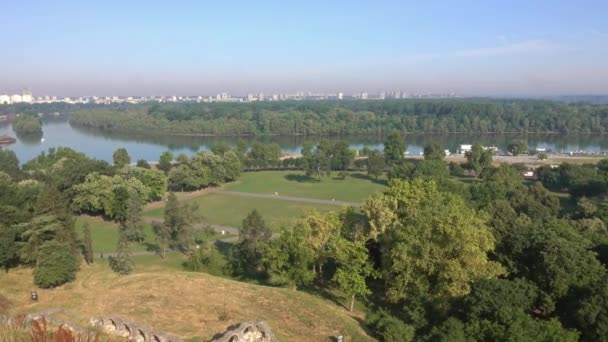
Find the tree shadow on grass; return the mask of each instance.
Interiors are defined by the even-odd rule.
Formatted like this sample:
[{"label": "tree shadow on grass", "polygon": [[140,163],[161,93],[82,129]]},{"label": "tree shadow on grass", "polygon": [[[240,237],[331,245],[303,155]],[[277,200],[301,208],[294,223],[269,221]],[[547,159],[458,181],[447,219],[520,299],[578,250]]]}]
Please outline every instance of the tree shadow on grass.
[{"label": "tree shadow on grass", "polygon": [[314,178],[310,176],[299,174],[288,174],[284,176],[285,179],[289,181],[294,181],[302,183],[308,182],[309,183],[318,183],[321,181],[318,179]]},{"label": "tree shadow on grass", "polygon": [[374,183],[386,186],[388,185],[388,181],[384,179],[376,179],[368,175],[367,175],[360,173],[353,173],[349,176],[358,179],[367,180]]},{"label": "tree shadow on grass", "polygon": [[160,246],[157,244],[155,243],[145,242],[141,244],[145,247],[145,250],[149,252],[154,252],[159,253],[161,250]]}]

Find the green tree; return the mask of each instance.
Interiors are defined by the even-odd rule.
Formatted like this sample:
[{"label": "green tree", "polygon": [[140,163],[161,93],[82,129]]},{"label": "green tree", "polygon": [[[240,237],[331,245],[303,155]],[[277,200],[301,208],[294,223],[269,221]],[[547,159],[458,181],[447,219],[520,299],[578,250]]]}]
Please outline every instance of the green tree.
[{"label": "green tree", "polygon": [[254,274],[256,273],[262,259],[261,246],[268,243],[272,236],[272,230],[266,224],[259,212],[255,209],[246,216],[239,230],[239,242],[235,245],[236,263],[235,268],[247,274]]},{"label": "green tree", "polygon": [[321,213],[315,210],[311,210],[306,212],[301,219],[297,220],[296,229],[304,232],[306,245],[314,257],[313,273],[316,273],[315,268],[315,264],[321,278],[323,275],[323,266],[331,253],[330,249],[333,242],[339,235],[340,231],[340,222],[339,217],[335,212]]},{"label": "green tree", "polygon": [[443,160],[445,157],[445,150],[438,144],[436,143],[432,143],[427,145],[424,147],[424,156],[425,160]]},{"label": "green tree", "polygon": [[527,141],[523,140],[514,140],[508,144],[507,150],[514,156],[517,156],[528,151],[528,146]]},{"label": "green tree", "polygon": [[141,168],[150,169],[151,169],[151,167],[149,163],[145,160],[144,159],[141,159],[137,160],[136,166]]},{"label": "green tree", "polygon": [[195,214],[198,208],[195,204],[180,203],[174,193],[170,192],[166,203],[164,215],[164,224],[167,230],[171,230],[171,242],[172,246],[183,251],[189,251],[194,243],[194,233],[193,229],[194,224],[199,217]]},{"label": "green tree", "polygon": [[384,144],[384,154],[387,165],[391,166],[398,163],[404,159],[404,154],[406,149],[406,145],[405,140],[397,130],[389,134]]},{"label": "green tree", "polygon": [[124,225],[119,228],[119,235],[118,239],[116,252],[114,256],[109,256],[109,264],[111,269],[116,273],[120,275],[126,275],[130,274],[133,270],[134,266],[131,256],[129,242]]},{"label": "green tree", "polygon": [[492,164],[492,158],[493,152],[489,149],[484,149],[480,144],[476,144],[472,146],[471,151],[467,151],[465,154],[467,161],[465,164],[466,168],[475,172],[476,177],[480,176],[483,170],[489,168]]},{"label": "green tree", "polygon": [[143,244],[145,237],[144,229],[145,225],[143,219],[143,207],[139,199],[136,194],[131,194],[127,200],[127,210],[125,219],[124,224],[124,232],[126,236],[129,241],[136,241]]},{"label": "green tree", "polygon": [[34,271],[34,282],[38,287],[46,288],[55,287],[74,280],[79,266],[79,259],[72,253],[71,246],[66,243],[61,243],[57,241],[47,241],[39,248],[39,262]]},{"label": "green tree", "polygon": [[159,169],[167,174],[168,174],[172,166],[173,156],[173,154],[169,151],[164,151],[160,156],[159,161],[157,165],[158,169]]},{"label": "green tree", "polygon": [[19,165],[19,161],[14,151],[10,150],[6,150],[0,149],[0,172],[4,172],[14,179],[19,179],[21,175],[21,171]]},{"label": "green tree", "polygon": [[263,263],[269,271],[275,273],[282,279],[291,285],[294,291],[300,286],[304,286],[310,284],[314,278],[314,275],[311,268],[314,262],[313,255],[305,242],[305,235],[304,231],[295,227],[291,227],[283,230],[279,237],[271,241],[263,250]]},{"label": "green tree", "polygon": [[367,200],[362,209],[367,215],[374,230],[380,233],[378,239],[382,256],[382,269],[388,297],[392,302],[422,294],[436,297],[464,295],[469,292],[471,283],[483,279],[489,279],[504,274],[504,269],[498,263],[488,260],[487,253],[494,249],[494,238],[486,225],[482,216],[469,206],[458,196],[438,191],[435,182],[417,179],[413,181],[392,180],[384,195]]},{"label": "green tree", "polygon": [[335,142],[332,148],[331,167],[334,170],[340,170],[344,171],[351,167],[354,161],[355,155],[355,151],[350,149],[350,145],[348,141],[340,140],[342,141]]},{"label": "green tree", "polygon": [[85,222],[84,226],[83,227],[83,252],[85,260],[88,264],[92,264],[94,262],[93,245],[90,226],[88,222]]},{"label": "green tree", "polygon": [[376,150],[374,150],[369,152],[366,165],[367,165],[367,172],[369,176],[373,176],[377,180],[382,174],[385,170],[386,166],[385,159],[381,152]]},{"label": "green tree", "polygon": [[131,163],[131,159],[126,149],[124,148],[118,148],[113,154],[113,163],[116,167],[121,168]]},{"label": "green tree", "polygon": [[17,265],[19,261],[19,247],[17,239],[17,229],[11,227],[7,227],[0,225],[0,267],[4,268],[7,273],[11,267],[13,267]]},{"label": "green tree", "polygon": [[156,240],[159,244],[161,257],[165,259],[167,247],[171,244],[172,234],[172,227],[167,225],[158,223],[153,223],[153,230],[156,236]]},{"label": "green tree", "polygon": [[350,300],[349,311],[353,311],[354,304],[356,296],[364,296],[371,293],[366,283],[366,278],[373,274],[373,268],[368,257],[368,251],[365,245],[364,241],[350,241],[340,237],[334,244],[334,248],[333,255],[337,264],[337,268],[333,277],[333,281],[337,284],[340,289],[350,296]]}]

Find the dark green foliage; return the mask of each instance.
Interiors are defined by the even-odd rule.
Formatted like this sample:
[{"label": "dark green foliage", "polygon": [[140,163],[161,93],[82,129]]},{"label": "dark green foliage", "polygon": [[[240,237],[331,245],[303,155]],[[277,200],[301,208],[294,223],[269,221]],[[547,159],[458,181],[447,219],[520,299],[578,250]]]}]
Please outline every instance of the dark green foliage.
[{"label": "dark green foliage", "polygon": [[263,245],[267,244],[270,241],[272,234],[271,228],[267,226],[259,212],[254,209],[243,221],[239,233],[239,242],[234,246],[232,256],[231,266],[236,274],[240,274],[254,276],[260,271]]},{"label": "dark green foliage", "polygon": [[159,169],[168,174],[168,173],[172,166],[171,162],[173,161],[173,154],[169,151],[164,151],[160,156],[159,161],[157,165],[158,169]]},{"label": "dark green foliage", "polygon": [[264,266],[271,272],[275,273],[284,281],[291,285],[295,291],[298,286],[305,286],[310,284],[314,278],[314,274],[312,270],[314,259],[313,253],[306,245],[306,236],[304,230],[293,227],[283,230],[279,237],[271,241],[264,249],[262,253]]},{"label": "dark green foliage", "polygon": [[21,171],[19,165],[19,161],[14,151],[10,150],[4,150],[0,148],[0,172],[4,172],[14,179],[18,179],[21,175]]},{"label": "dark green foliage", "polygon": [[241,163],[237,155],[232,151],[227,151],[222,155],[217,155],[210,152],[202,152],[195,155],[190,159],[185,159],[181,161],[177,167],[171,169],[168,176],[168,185],[170,190],[179,191],[189,191],[196,190],[210,186],[223,184],[223,183],[235,180],[241,175],[242,169]]},{"label": "dark green foliage", "polygon": [[293,101],[246,104],[211,103],[191,104],[167,104],[115,110],[105,108],[73,113],[70,123],[77,126],[94,127],[129,133],[137,132],[175,134],[235,135],[301,135],[386,134],[396,129],[411,133],[508,133],[518,132],[579,133],[604,133],[606,129],[606,105],[595,105],[587,103],[569,103],[538,100],[490,99],[405,99],[377,101]]},{"label": "dark green foliage", "polygon": [[384,143],[384,152],[385,160],[387,165],[391,166],[403,160],[406,147],[405,139],[401,135],[398,131],[394,131],[389,135]]},{"label": "dark green foliage", "polygon": [[477,144],[472,146],[471,151],[467,151],[465,154],[467,161],[464,166],[468,169],[474,171],[476,176],[479,177],[485,169],[489,168],[492,164],[492,159],[493,153],[490,149],[485,150],[481,145]]},{"label": "dark green foliage", "polygon": [[139,167],[147,169],[151,169],[151,167],[149,163],[145,160],[143,159],[139,159],[136,164],[137,167]]},{"label": "dark green foliage", "polygon": [[280,159],[282,153],[279,145],[274,143],[270,144],[264,144],[259,142],[255,142],[251,147],[250,151],[248,152],[246,161],[246,165],[250,167],[257,168],[276,167],[279,165]]},{"label": "dark green foliage", "polygon": [[527,141],[523,140],[515,140],[508,144],[507,150],[514,156],[518,156],[519,154],[526,153],[528,150],[528,146]]},{"label": "dark green foliage", "polygon": [[17,239],[17,229],[0,225],[0,267],[3,268],[7,272],[12,267],[18,265],[19,259],[18,255],[19,251],[19,247]]},{"label": "dark green foliage", "polygon": [[131,160],[130,156],[125,148],[118,148],[113,154],[113,163],[117,168],[121,168],[129,164],[130,164]]},{"label": "dark green foliage", "polygon": [[130,195],[127,201],[127,210],[126,217],[124,223],[124,231],[126,238],[130,241],[134,241],[142,243],[145,238],[144,230],[143,211],[143,207],[139,198],[135,195]]},{"label": "dark green foliage", "polygon": [[435,143],[427,144],[424,148],[424,158],[427,160],[443,160],[445,157],[445,149],[443,148],[439,145]]},{"label": "dark green foliage", "polygon": [[183,251],[188,251],[194,246],[194,234],[193,227],[195,223],[199,218],[196,214],[198,208],[195,204],[185,203],[180,203],[174,193],[170,192],[165,207],[163,228],[158,230],[158,235],[163,241],[166,239],[166,235],[170,232],[170,237],[169,242],[170,246]]},{"label": "dark green foliage", "polygon": [[59,286],[75,279],[77,271],[79,267],[79,258],[73,253],[70,245],[66,243],[61,243],[57,241],[47,241],[39,249],[39,260],[38,264],[34,270],[34,283],[43,288],[47,288]]},{"label": "dark green foliage", "polygon": [[83,227],[83,253],[85,260],[88,264],[92,264],[94,262],[93,245],[91,234],[90,226],[88,222],[85,222],[84,226]]},{"label": "dark green foliage", "polygon": [[367,319],[368,323],[381,340],[387,342],[403,342],[414,341],[415,333],[415,328],[412,326],[393,316],[389,313],[383,310],[380,310]]},{"label": "dark green foliage", "polygon": [[374,150],[369,152],[366,162],[367,171],[368,175],[373,177],[376,179],[384,173],[386,166],[385,159],[381,152],[376,150]]},{"label": "dark green foliage", "polygon": [[42,135],[42,122],[35,113],[27,113],[25,114],[19,114],[12,124],[13,130],[18,134],[35,134]]},{"label": "dark green foliage", "polygon": [[110,267],[114,272],[120,275],[125,275],[130,274],[133,270],[134,264],[131,258],[130,250],[129,245],[129,241],[125,231],[125,227],[121,225],[119,228],[119,235],[116,252],[115,256],[111,256],[108,258]]}]

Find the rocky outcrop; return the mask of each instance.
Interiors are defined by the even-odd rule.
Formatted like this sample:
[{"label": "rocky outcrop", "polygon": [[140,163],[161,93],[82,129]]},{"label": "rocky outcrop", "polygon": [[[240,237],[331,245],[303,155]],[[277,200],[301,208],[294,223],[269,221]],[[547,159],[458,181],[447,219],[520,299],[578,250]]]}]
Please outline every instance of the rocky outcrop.
[{"label": "rocky outcrop", "polygon": [[91,318],[89,322],[90,325],[109,335],[122,337],[129,341],[138,342],[182,342],[181,338],[156,331],[138,323],[136,323],[117,317],[101,317],[97,318]]},{"label": "rocky outcrop", "polygon": [[213,339],[213,342],[275,342],[277,341],[271,331],[269,326],[263,321],[253,321],[249,322],[244,322],[228,328],[228,330],[218,338]]}]

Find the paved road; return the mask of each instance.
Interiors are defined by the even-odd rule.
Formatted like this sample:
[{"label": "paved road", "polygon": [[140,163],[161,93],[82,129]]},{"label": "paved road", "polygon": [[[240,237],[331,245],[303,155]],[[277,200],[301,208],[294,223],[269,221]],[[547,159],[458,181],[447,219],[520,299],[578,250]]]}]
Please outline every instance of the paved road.
[{"label": "paved road", "polygon": [[222,190],[217,192],[219,193],[238,196],[258,198],[263,198],[283,200],[301,202],[319,204],[323,204],[341,206],[348,206],[359,207],[361,203],[348,202],[344,201],[332,200],[333,199],[328,200],[308,198],[296,197],[270,194],[250,193],[243,192],[229,191]]}]

